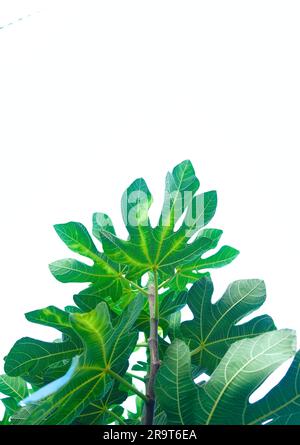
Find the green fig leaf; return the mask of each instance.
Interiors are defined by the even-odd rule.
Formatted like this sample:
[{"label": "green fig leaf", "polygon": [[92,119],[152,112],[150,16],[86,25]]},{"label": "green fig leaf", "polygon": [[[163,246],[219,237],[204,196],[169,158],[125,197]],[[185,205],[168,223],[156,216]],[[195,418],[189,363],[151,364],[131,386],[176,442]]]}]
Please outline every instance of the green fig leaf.
[{"label": "green fig leaf", "polygon": [[135,347],[138,335],[138,331],[131,330],[144,303],[141,295],[131,303],[115,325],[112,324],[109,311],[106,303],[102,302],[92,311],[84,314],[75,313],[70,315],[71,324],[76,333],[80,336],[84,346],[83,352],[79,359],[78,366],[66,384],[40,402],[30,413],[29,417],[23,420],[23,424],[65,424],[72,423],[92,402],[103,398],[113,385],[114,380],[120,378],[126,371],[129,364],[128,360]]},{"label": "green fig leaf", "polygon": [[[199,263],[202,270],[207,268],[229,263],[237,254],[235,250],[230,253],[222,251],[220,255],[210,262],[207,258],[201,263],[201,257],[209,250],[215,247],[217,236],[198,235],[193,242],[187,243],[196,234],[210,221],[215,212],[217,204],[217,197],[214,191],[194,196],[199,186],[199,182],[195,175],[193,167],[190,161],[185,161],[175,167],[172,173],[168,173],[166,180],[165,198],[159,222],[155,229],[151,226],[148,213],[152,202],[152,197],[145,181],[141,178],[134,181],[124,193],[122,199],[122,211],[123,219],[129,235],[129,240],[122,240],[104,226],[97,231],[101,240],[105,254],[114,262],[128,266],[127,279],[139,278],[148,271],[157,270],[160,278],[174,274],[177,267],[184,265],[188,268]],[[176,224],[186,210],[186,214],[181,225],[178,230],[174,230]]]},{"label": "green fig leaf", "polygon": [[181,340],[177,340],[169,346],[164,362],[158,372],[156,382],[156,392],[159,404],[167,415],[168,424],[241,424],[247,424],[247,412],[250,408],[249,397],[275,369],[294,354],[296,342],[294,332],[290,330],[282,330],[265,333],[254,338],[237,341],[230,347],[207,383],[197,386],[193,380],[189,347]]},{"label": "green fig leaf", "polygon": [[181,329],[182,337],[190,347],[193,365],[202,367],[205,372],[212,373],[225,354],[231,344],[238,340],[246,338],[250,338],[262,333],[276,329],[272,318],[266,315],[258,316],[245,323],[237,324],[246,316],[250,314],[257,309],[264,303],[266,296],[265,283],[260,280],[241,280],[231,283],[222,297],[213,305],[211,301],[213,293],[213,285],[210,277],[204,277],[194,284],[188,292],[187,303],[194,317],[192,320],[184,321],[181,325]]}]

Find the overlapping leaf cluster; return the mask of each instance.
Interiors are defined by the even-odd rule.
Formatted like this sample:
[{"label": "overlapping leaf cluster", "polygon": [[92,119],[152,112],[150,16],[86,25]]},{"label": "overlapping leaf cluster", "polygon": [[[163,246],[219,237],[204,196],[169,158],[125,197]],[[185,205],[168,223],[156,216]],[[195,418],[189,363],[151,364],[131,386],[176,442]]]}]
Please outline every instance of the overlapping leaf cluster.
[{"label": "overlapping leaf cluster", "polygon": [[[217,247],[222,234],[221,230],[206,227],[216,212],[217,200],[216,191],[197,194],[199,183],[190,161],[184,161],[167,174],[163,207],[157,225],[152,227],[149,216],[152,197],[145,181],[140,178],[133,182],[124,193],[121,202],[123,220],[128,232],[128,239],[118,238],[110,217],[103,213],[94,214],[92,231],[97,243],[82,224],[75,222],[56,225],[55,230],[64,243],[76,254],[83,257],[83,261],[73,258],[56,261],[49,266],[52,273],[62,283],[87,283],[86,287],[74,297],[74,305],[61,309],[52,306],[27,313],[26,318],[31,322],[54,328],[59,332],[55,341],[48,342],[26,337],[17,341],[5,358],[5,374],[0,377],[0,390],[5,410],[2,424],[130,424],[141,423],[146,395],[135,386],[134,375],[144,382],[150,361],[140,361],[132,366],[129,360],[133,353],[145,347],[149,333],[148,282],[144,286],[145,274],[150,283],[155,273],[159,307],[159,349],[161,364],[155,383],[156,401],[155,423],[182,424],[297,424],[300,420],[300,388],[299,353],[295,355],[295,335],[291,330],[277,330],[272,319],[268,315],[253,316],[249,321],[243,322],[244,317],[251,314],[264,303],[266,295],[264,283],[260,280],[242,280],[232,283],[216,303],[212,304],[213,286],[209,271],[230,263],[238,254],[237,250],[228,246]],[[262,382],[282,363],[294,355],[294,360],[284,379],[261,400],[253,404],[249,403],[249,397]],[[124,408],[124,401],[131,395],[136,395],[136,413]],[[181,310],[187,306],[194,317],[190,320],[181,322]],[[208,382],[195,383],[204,372],[210,376]]]}]

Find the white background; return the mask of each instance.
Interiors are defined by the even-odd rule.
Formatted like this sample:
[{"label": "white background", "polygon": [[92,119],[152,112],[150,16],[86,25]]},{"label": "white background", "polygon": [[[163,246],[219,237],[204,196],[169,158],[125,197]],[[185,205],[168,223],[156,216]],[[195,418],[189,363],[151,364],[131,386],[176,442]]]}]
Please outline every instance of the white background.
[{"label": "white background", "polygon": [[[23,313],[52,304],[62,308],[72,302],[72,294],[84,285],[60,284],[51,275],[46,264],[57,259],[73,256],[55,234],[51,224],[73,220],[83,222],[91,230],[91,217],[94,210],[110,213],[121,235],[125,235],[120,213],[120,196],[131,181],[140,175],[146,179],[155,199],[152,213],[154,222],[160,210],[165,172],[184,159],[190,158],[201,180],[202,191],[217,188],[219,201],[217,214],[210,226],[224,229],[223,242],[239,249],[242,253],[231,265],[212,274],[218,298],[232,280],[243,278],[265,278],[269,298],[262,311],[273,316],[278,326],[296,328],[300,338],[299,242],[300,214],[299,208],[300,86],[300,6],[299,1],[140,1],[0,1],[0,26],[14,22],[0,29],[0,114],[1,266],[0,357],[4,356],[17,338],[28,335],[51,340],[57,335],[52,329],[32,325],[25,320]],[[16,19],[31,14],[20,22]]]}]

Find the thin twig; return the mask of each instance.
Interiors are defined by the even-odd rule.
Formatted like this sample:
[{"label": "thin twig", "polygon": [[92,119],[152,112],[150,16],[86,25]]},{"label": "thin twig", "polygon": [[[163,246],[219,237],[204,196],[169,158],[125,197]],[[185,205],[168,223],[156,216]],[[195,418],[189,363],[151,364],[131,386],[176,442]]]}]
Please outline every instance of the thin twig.
[{"label": "thin twig", "polygon": [[129,280],[125,278],[132,286],[139,290],[142,294],[147,295],[148,295],[147,292],[148,291],[146,291],[136,283],[131,280]]},{"label": "thin twig", "polygon": [[164,287],[168,282],[170,282],[173,277],[167,279],[166,280],[159,284],[158,289],[160,289]]}]

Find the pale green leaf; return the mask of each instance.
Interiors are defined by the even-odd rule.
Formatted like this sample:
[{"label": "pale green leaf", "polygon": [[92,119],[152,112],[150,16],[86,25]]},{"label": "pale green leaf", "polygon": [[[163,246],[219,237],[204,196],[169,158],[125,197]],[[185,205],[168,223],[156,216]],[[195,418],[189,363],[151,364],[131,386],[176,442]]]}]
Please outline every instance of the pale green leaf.
[{"label": "pale green leaf", "polygon": [[159,370],[156,381],[156,390],[159,403],[167,415],[169,424],[248,424],[247,412],[250,408],[249,397],[275,369],[294,354],[296,341],[294,332],[289,330],[281,330],[266,333],[254,338],[237,341],[230,347],[207,383],[198,386],[193,381],[191,373],[191,362],[188,346],[181,340],[177,340],[169,347],[163,364]]},{"label": "pale green leaf", "polygon": [[237,324],[243,318],[259,308],[264,303],[266,296],[266,291],[264,282],[260,280],[241,280],[231,283],[222,297],[213,305],[211,301],[213,293],[213,283],[209,277],[204,277],[194,284],[188,292],[187,303],[194,317],[192,320],[184,321],[181,325],[182,336],[189,345],[191,352],[193,365],[201,367],[210,374],[216,367],[232,343],[243,338],[250,338],[262,333],[276,329],[270,316],[264,315],[258,316],[245,323]]}]

